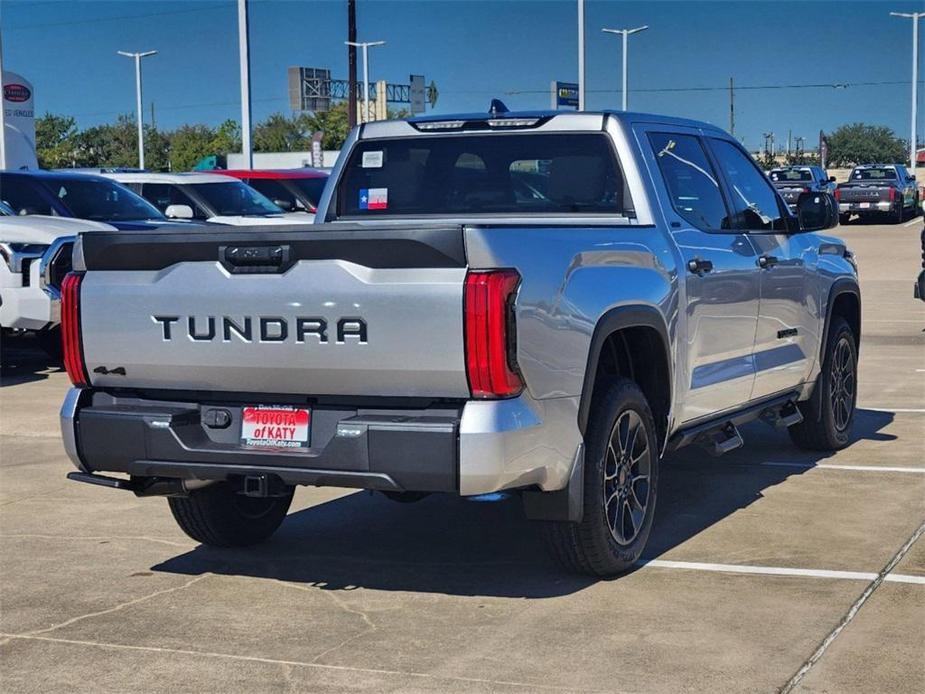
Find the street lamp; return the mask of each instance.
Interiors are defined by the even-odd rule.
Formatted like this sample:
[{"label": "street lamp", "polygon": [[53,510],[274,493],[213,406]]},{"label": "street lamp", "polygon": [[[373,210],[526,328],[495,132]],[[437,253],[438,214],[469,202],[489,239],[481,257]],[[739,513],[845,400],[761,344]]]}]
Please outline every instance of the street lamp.
[{"label": "street lamp", "polygon": [[891,12],[890,15],[892,16],[912,19],[913,30],[912,87],[911,127],[910,148],[910,170],[915,174],[916,162],[916,133],[917,103],[918,57],[918,20],[925,16],[925,12],[907,13]]},{"label": "street lamp", "polygon": [[627,112],[628,106],[628,36],[649,29],[646,25],[631,29],[619,29],[605,28],[601,30],[606,33],[617,34],[622,35],[623,52],[622,75],[622,110]]},{"label": "street lamp", "polygon": [[140,169],[145,169],[144,156],[144,145],[143,124],[142,101],[141,60],[143,58],[157,54],[157,51],[137,52],[133,52],[117,51],[118,54],[127,57],[134,58],[135,63],[136,85],[136,112],[138,136],[139,164]]},{"label": "street lamp", "polygon": [[370,122],[369,101],[369,82],[368,59],[368,48],[385,45],[386,41],[362,42],[357,42],[345,41],[346,45],[357,47],[361,47],[363,51],[364,94],[364,109],[365,115],[364,122]]}]

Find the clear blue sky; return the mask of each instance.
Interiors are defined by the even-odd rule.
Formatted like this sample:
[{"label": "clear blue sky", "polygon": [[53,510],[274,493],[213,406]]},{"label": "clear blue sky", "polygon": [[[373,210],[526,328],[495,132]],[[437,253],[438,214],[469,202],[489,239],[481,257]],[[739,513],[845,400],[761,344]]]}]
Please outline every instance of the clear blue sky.
[{"label": "clear blue sky", "polygon": [[[732,75],[740,87],[812,83],[901,82],[895,85],[736,91],[737,132],[752,149],[758,146],[763,131],[774,131],[780,144],[790,129],[814,144],[818,131],[856,120],[887,125],[906,138],[910,129],[911,21],[888,17],[889,10],[922,11],[925,3],[900,0],[769,2],[629,2],[587,1],[588,108],[620,106],[620,39],[600,33],[601,27],[649,25],[651,29],[630,39],[630,109],[688,116],[728,126],[727,91],[651,92],[632,90],[723,86]],[[75,115],[82,127],[134,111],[133,61],[116,55],[116,50],[160,50],[159,56],[145,60],[145,112],[154,101],[158,126],[170,128],[183,123],[215,123],[240,116],[235,0],[182,1],[130,0],[56,1],[0,0],[5,68],[24,74],[35,86],[36,111]],[[576,1],[568,0],[453,1],[449,0],[358,0],[358,39],[388,41],[388,46],[371,50],[372,78],[404,83],[413,72],[437,83],[441,95],[435,112],[486,110],[490,97],[499,96],[512,108],[546,108],[550,79],[577,80]],[[292,64],[331,68],[334,77],[346,78],[346,0],[250,0],[253,109],[255,121],[288,108],[286,68]]]}]

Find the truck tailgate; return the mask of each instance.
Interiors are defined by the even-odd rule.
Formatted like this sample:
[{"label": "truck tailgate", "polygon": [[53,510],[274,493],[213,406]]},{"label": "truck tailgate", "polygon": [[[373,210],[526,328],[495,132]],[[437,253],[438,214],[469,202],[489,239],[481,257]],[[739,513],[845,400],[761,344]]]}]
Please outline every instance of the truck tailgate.
[{"label": "truck tailgate", "polygon": [[466,264],[461,227],[375,228],[340,225],[318,225],[310,230],[220,229],[203,233],[158,232],[142,234],[103,233],[83,236],[74,269],[87,271],[81,287],[81,328],[85,361],[93,386],[113,388],[170,389],[267,394],[462,397],[469,395],[465,366],[463,323],[463,292]]}]

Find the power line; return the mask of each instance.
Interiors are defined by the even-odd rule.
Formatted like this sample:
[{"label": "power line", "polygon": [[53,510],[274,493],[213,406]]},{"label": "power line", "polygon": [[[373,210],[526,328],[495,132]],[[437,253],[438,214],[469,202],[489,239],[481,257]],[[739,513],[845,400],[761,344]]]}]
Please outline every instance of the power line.
[{"label": "power line", "polygon": [[[857,87],[897,85],[907,85],[908,81],[881,81],[879,82],[828,83],[765,85],[752,85],[736,86],[735,90],[765,90],[822,88],[843,89]],[[672,87],[650,88],[639,88],[633,90],[637,92],[660,93],[695,92],[728,91],[728,85],[723,86]],[[548,94],[548,88],[541,90],[516,90],[504,91],[506,95],[529,94]],[[589,89],[587,93],[619,93],[620,89]],[[445,93],[463,93],[450,91]]]}]

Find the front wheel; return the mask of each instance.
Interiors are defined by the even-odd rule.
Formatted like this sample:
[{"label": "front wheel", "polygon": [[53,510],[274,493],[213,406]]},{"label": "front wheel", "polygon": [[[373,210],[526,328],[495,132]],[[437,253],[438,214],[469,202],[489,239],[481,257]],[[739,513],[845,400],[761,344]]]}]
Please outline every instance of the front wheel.
[{"label": "front wheel", "polygon": [[595,576],[612,576],[629,570],[640,557],[649,536],[655,510],[659,465],[659,452],[651,410],[644,395],[636,383],[623,377],[597,387],[606,388],[604,396],[596,400],[585,438],[583,519],[579,522],[551,522],[544,524],[544,536],[551,554],[566,569]]},{"label": "front wheel", "polygon": [[856,408],[857,388],[857,348],[854,334],[846,321],[840,317],[835,317],[830,326],[822,368],[811,399],[798,404],[804,420],[788,429],[793,442],[803,449],[829,451],[844,448],[849,442]]},{"label": "front wheel", "polygon": [[180,528],[191,538],[201,543],[216,547],[240,547],[259,543],[270,537],[278,528],[285,518],[292,500],[294,488],[289,486],[283,496],[270,497],[251,497],[238,493],[237,489],[228,482],[219,482],[192,492],[187,497],[168,497],[169,508]]}]

